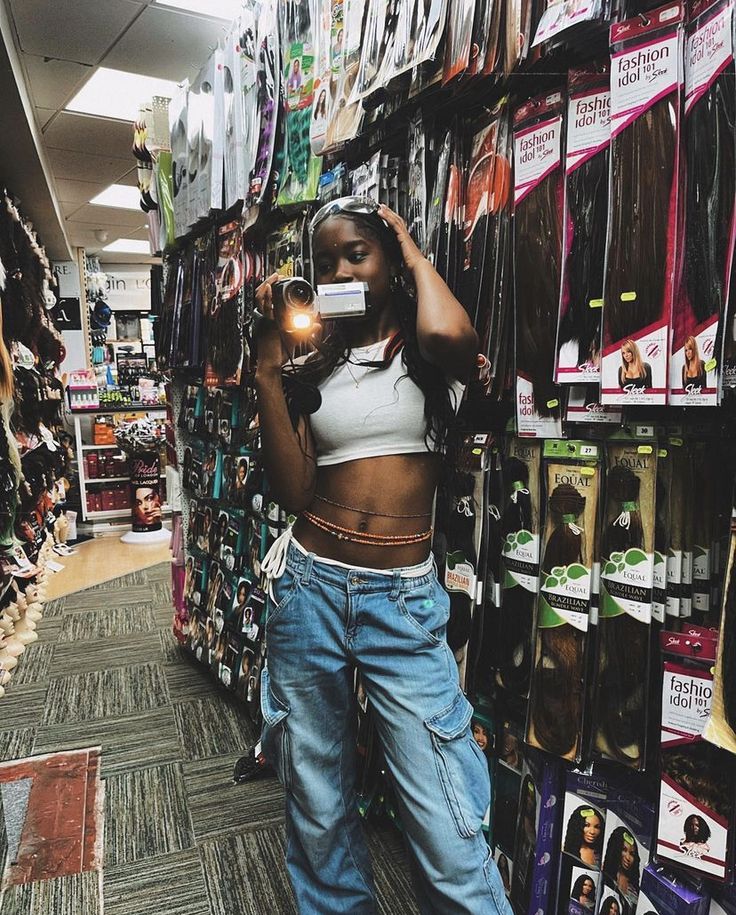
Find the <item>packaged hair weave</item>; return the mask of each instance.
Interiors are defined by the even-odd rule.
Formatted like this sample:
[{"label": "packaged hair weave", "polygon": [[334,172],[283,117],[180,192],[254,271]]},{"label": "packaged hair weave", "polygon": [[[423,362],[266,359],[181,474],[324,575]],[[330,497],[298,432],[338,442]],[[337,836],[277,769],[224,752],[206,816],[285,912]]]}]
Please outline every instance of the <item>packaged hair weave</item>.
[{"label": "packaged hair weave", "polygon": [[712,666],[716,658],[716,640],[663,631],[661,638],[663,651],[673,659],[664,661],[663,670],[660,798],[656,849],[657,857],[668,859],[699,873],[723,880],[727,873],[732,843],[734,807],[734,756],[703,741],[704,725],[711,711],[713,692]]},{"label": "packaged hair weave", "polygon": [[736,570],[734,564],[736,545],[736,535],[732,534],[730,546],[725,591],[721,614],[719,647],[714,682],[714,692],[711,713],[703,733],[704,738],[715,745],[736,754]]},{"label": "packaged hair weave", "polygon": [[543,541],[540,588],[537,602],[535,646],[527,727],[527,743],[570,760],[579,760],[581,753],[590,608],[591,604],[595,533],[600,476],[597,464],[599,450],[596,444],[583,442],[551,440],[545,443],[546,520]]},{"label": "packaged hair weave", "polygon": [[541,463],[542,443],[513,437],[510,442],[503,469],[505,495],[501,518],[503,545],[502,549],[503,583],[499,621],[498,671],[497,676],[499,684],[521,696],[528,696],[533,644],[533,628],[534,610],[539,584],[540,535],[541,530],[540,507]]},{"label": "packaged hair weave", "polygon": [[[637,909],[643,870],[649,861],[655,818],[655,807],[653,801],[646,797],[623,790],[618,790],[607,801],[600,884],[598,892],[599,905],[596,911],[603,915],[607,899],[612,897],[618,902],[620,915],[634,915]],[[576,910],[574,915],[585,915],[584,909]]]},{"label": "packaged hair weave", "polygon": [[565,213],[561,291],[557,341],[556,380],[560,383],[600,382],[600,341],[607,217],[610,137],[610,98],[608,65],[601,66],[570,71],[568,82],[567,138],[565,154]]},{"label": "packaged hair weave", "polygon": [[557,905],[552,911],[557,915],[584,915],[589,911],[594,911],[603,857],[606,807],[611,789],[606,779],[602,775],[567,772],[565,779],[564,800],[559,844],[562,854],[558,856],[559,873],[557,891]]},{"label": "packaged hair weave", "polygon": [[733,24],[734,0],[697,0],[692,6],[685,50],[684,179],[682,277],[677,293],[673,317],[669,382],[671,403],[679,405],[708,406],[718,403],[721,353],[719,349],[728,307],[729,281],[736,237],[736,76],[734,68]]},{"label": "packaged hair weave", "polygon": [[599,613],[599,652],[593,711],[594,745],[598,753],[634,768],[644,768],[647,730],[647,691],[650,651],[650,627],[652,620],[653,562],[657,451],[656,444],[619,441],[610,441],[607,446],[606,498],[602,521],[601,546],[601,599]]},{"label": "packaged hair weave", "polygon": [[562,117],[562,94],[555,92],[547,96],[537,96],[519,108],[514,115],[514,246],[516,325],[516,385],[517,425],[519,434],[552,437],[561,435],[559,392],[553,380],[555,357],[554,343],[560,292],[562,245],[562,208],[563,186],[561,161]]},{"label": "packaged hair weave", "polygon": [[682,10],[679,2],[667,4],[648,14],[611,26],[611,159],[608,230],[604,290],[602,381],[602,403],[665,404],[667,399],[668,336],[675,281],[675,249],[677,222],[678,163],[682,45]]}]

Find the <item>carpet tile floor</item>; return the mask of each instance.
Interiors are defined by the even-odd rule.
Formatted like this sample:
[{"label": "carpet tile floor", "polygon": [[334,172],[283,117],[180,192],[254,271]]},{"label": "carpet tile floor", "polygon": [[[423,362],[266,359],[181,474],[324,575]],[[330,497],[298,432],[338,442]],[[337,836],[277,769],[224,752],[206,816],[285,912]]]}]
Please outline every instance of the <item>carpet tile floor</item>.
[{"label": "carpet tile floor", "polygon": [[[100,747],[99,768],[103,790],[104,838],[101,869],[14,885],[7,879],[0,891],[1,915],[179,915],[295,915],[296,909],[284,866],[285,839],[282,790],[275,779],[237,787],[230,776],[236,759],[258,735],[242,706],[179,648],[170,632],[172,614],[168,563],[163,563],[49,602],[38,628],[39,640],[25,651],[0,706],[0,763],[46,754]],[[416,915],[401,838],[395,831],[370,830],[369,839],[375,865],[379,915]],[[4,812],[0,808],[0,875],[10,873]]]}]

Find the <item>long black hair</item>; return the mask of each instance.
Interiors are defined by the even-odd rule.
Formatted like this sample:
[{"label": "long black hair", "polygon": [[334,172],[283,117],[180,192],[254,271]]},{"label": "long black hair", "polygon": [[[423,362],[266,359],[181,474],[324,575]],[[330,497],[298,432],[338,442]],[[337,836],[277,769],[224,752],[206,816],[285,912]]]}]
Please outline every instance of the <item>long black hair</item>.
[{"label": "long black hair", "polygon": [[[403,271],[403,256],[396,236],[377,214],[343,213],[333,216],[352,220],[360,231],[368,235],[380,244],[390,265],[396,272],[392,285],[392,295],[404,345],[401,351],[401,358],[408,377],[419,387],[425,397],[425,440],[428,447],[446,456],[443,466],[446,470],[457,466],[457,440],[454,434],[458,428],[455,408],[447,381],[441,372],[421,356],[416,332],[417,304],[415,293]],[[292,370],[298,381],[319,384],[350,359],[351,348],[344,334],[342,322],[336,321],[328,329],[324,340],[303,364]],[[443,478],[447,484],[450,479],[445,472]]]},{"label": "long black hair", "polygon": [[[622,872],[637,889],[640,883],[640,858],[638,844],[634,838],[625,827],[621,826],[614,829],[607,844],[603,864],[603,874],[615,884],[618,872]],[[625,872],[621,865],[621,857],[624,844],[632,845],[633,859],[632,864]]]},{"label": "long black hair", "polygon": [[594,816],[598,818],[600,823],[600,834],[591,848],[599,857],[603,849],[604,817],[594,805],[585,803],[575,808],[568,821],[563,846],[563,851],[577,858],[580,858],[580,850],[585,843],[584,836],[584,831],[586,820]]}]

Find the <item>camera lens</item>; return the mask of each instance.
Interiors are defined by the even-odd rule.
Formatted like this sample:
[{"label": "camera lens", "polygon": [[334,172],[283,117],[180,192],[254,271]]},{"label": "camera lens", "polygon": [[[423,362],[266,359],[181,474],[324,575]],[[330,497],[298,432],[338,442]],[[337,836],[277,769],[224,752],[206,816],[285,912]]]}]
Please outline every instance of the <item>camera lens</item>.
[{"label": "camera lens", "polygon": [[288,283],[284,291],[284,297],[289,306],[296,308],[304,308],[308,306],[312,303],[314,296],[313,290],[309,283],[299,278]]}]

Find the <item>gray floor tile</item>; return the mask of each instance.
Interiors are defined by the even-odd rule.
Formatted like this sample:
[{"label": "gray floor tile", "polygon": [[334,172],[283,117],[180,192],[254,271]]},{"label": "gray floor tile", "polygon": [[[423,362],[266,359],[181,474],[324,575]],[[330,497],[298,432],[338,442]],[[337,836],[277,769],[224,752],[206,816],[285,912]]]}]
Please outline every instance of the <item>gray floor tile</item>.
[{"label": "gray floor tile", "polygon": [[169,701],[165,678],[161,666],[154,664],[144,665],[98,671],[51,680],[43,720],[44,725],[60,724],[68,722],[76,722],[98,718],[122,717],[164,706]]},{"label": "gray floor tile", "polygon": [[101,763],[101,773],[103,778],[146,766],[177,762],[182,758],[171,705],[119,718],[89,720],[78,722],[38,727],[33,748],[34,755],[61,750],[68,750],[96,745],[102,746]]},{"label": "gray floor tile", "polygon": [[187,807],[186,793],[180,764],[172,764],[141,769],[107,778],[105,794],[105,866],[116,866],[181,851],[195,845]]},{"label": "gray floor tile", "polygon": [[158,641],[152,633],[138,633],[130,636],[121,636],[85,642],[59,644],[54,660],[52,671],[56,677],[86,673],[117,667],[136,666],[160,662],[160,654]]},{"label": "gray floor tile", "polygon": [[232,753],[239,754],[256,739],[256,730],[243,711],[237,710],[221,698],[208,698],[174,704],[175,719],[182,749],[183,760],[192,760]]},{"label": "gray floor tile", "polygon": [[55,646],[52,644],[45,644],[39,638],[39,641],[29,645],[21,657],[17,666],[14,671],[9,690],[18,686],[41,681],[48,682]]},{"label": "gray floor tile", "polygon": [[[4,730],[9,731],[36,726],[42,719],[46,705],[47,692],[49,687],[48,683],[34,683],[16,685],[14,689],[12,679],[5,696],[0,701],[1,724]],[[20,663],[24,662],[21,656]]]},{"label": "gray floor tile", "polygon": [[92,871],[86,873],[27,884],[23,886],[7,888],[0,899],[0,910],[3,915],[102,915],[101,898],[101,884],[99,872]]},{"label": "gray floor tile", "polygon": [[199,854],[195,848],[175,854],[140,860],[130,864],[106,868],[104,874],[104,891],[105,915],[142,915],[146,913],[166,915],[210,915],[209,903]]},{"label": "gray floor tile", "polygon": [[63,643],[73,643],[113,637],[121,637],[143,632],[150,632],[156,628],[151,604],[140,604],[111,606],[81,614],[69,614],[59,641]]},{"label": "gray floor tile", "polygon": [[284,793],[276,778],[238,785],[232,781],[232,774],[235,763],[241,754],[237,753],[202,760],[183,763],[183,769],[191,816],[197,842],[236,832],[240,832],[282,822],[284,818]]},{"label": "gray floor tile", "polygon": [[[36,728],[21,728],[11,731],[0,731],[0,762],[3,762],[24,759],[32,755],[36,732]],[[5,726],[4,719],[0,719],[3,727]]]}]

